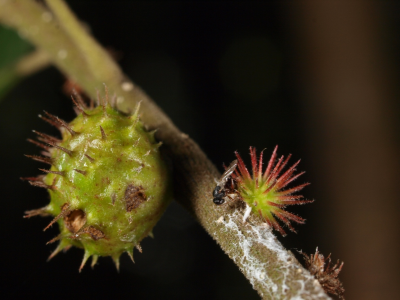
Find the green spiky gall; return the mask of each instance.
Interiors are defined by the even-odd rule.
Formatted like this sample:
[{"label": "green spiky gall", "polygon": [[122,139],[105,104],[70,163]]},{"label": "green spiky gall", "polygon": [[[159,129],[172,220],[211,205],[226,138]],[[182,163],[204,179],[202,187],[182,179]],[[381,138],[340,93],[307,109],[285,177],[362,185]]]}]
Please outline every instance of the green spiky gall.
[{"label": "green spiky gall", "polygon": [[63,139],[59,139],[35,131],[40,142],[30,140],[45,149],[44,156],[28,156],[34,159],[51,165],[50,170],[43,170],[47,175],[28,179],[31,184],[48,189],[50,196],[50,203],[44,208],[28,211],[26,216],[43,215],[51,215],[55,217],[45,229],[57,222],[59,226],[61,234],[49,242],[59,241],[59,245],[49,258],[51,258],[59,252],[74,246],[84,249],[84,257],[80,270],[91,255],[93,264],[95,264],[99,256],[111,256],[118,267],[120,255],[125,252],[133,259],[134,246],[141,251],[140,243],[143,238],[152,234],[153,228],[162,215],[171,199],[171,188],[169,172],[159,150],[161,143],[157,143],[154,137],[154,132],[147,132],[138,115],[139,105],[133,115],[127,116],[117,111],[107,103],[93,108],[89,107],[81,100],[74,101],[81,113],[69,124],[55,116],[47,113],[41,118],[59,128]]}]

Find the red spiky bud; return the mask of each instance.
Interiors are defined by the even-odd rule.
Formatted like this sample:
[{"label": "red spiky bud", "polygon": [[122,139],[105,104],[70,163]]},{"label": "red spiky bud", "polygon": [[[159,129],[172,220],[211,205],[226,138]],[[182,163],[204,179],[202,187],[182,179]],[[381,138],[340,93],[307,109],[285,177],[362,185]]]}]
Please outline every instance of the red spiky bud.
[{"label": "red spiky bud", "polygon": [[302,189],[310,183],[305,183],[292,188],[287,188],[288,185],[304,173],[294,174],[299,161],[285,171],[283,171],[291,156],[290,154],[286,159],[282,156],[275,162],[277,158],[277,145],[264,172],[263,169],[263,150],[260,154],[259,158],[257,158],[255,147],[250,147],[250,152],[252,168],[252,176],[246,167],[240,155],[236,151],[237,163],[237,168],[231,177],[236,181],[238,194],[241,199],[246,202],[253,212],[259,215],[272,227],[284,236],[287,235],[276,219],[282,221],[291,231],[296,232],[291,225],[291,221],[302,224],[306,221],[304,219],[285,210],[286,206],[291,205],[299,205],[312,202],[314,200],[304,200],[302,195],[292,195]]}]

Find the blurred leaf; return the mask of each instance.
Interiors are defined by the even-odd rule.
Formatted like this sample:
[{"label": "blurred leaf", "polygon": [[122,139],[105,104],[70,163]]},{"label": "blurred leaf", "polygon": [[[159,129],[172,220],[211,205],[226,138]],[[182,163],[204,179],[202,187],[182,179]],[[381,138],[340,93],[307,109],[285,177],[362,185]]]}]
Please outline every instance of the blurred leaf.
[{"label": "blurred leaf", "polygon": [[10,29],[1,25],[0,26],[0,91],[0,102],[4,95],[13,87],[17,84],[20,78],[14,69],[13,64],[20,58],[32,50],[33,48],[29,43],[24,40],[20,38],[16,31]]},{"label": "blurred leaf", "polygon": [[20,38],[16,31],[0,25],[0,69],[16,61],[17,59],[26,54],[34,48],[29,43],[24,40]]}]

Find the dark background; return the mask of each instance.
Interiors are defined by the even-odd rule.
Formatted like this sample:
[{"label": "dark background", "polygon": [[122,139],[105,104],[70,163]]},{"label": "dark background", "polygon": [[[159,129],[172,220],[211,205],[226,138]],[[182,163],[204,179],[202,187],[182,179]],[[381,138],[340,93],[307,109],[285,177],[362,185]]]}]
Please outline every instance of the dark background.
[{"label": "dark background", "polygon": [[[148,93],[181,130],[197,141],[209,158],[220,168],[234,159],[233,151],[238,150],[247,161],[249,145],[270,154],[275,145],[279,145],[278,155],[293,154],[292,163],[302,158],[298,171],[308,171],[297,183],[312,182],[303,192],[305,198],[317,200],[312,204],[287,209],[307,219],[307,224],[296,226],[298,233],[279,238],[285,247],[296,254],[299,249],[312,254],[317,246],[323,254],[346,261],[342,275],[348,299],[394,299],[398,295],[399,269],[399,199],[398,195],[399,113],[398,97],[399,3],[394,1],[355,1],[350,4],[343,1],[297,2],[243,1],[67,1],[82,21],[86,23],[100,43],[114,51],[124,72]],[[61,88],[65,79],[55,68],[49,68],[25,80],[0,102],[0,181],[2,196],[0,281],[1,295],[10,298],[18,297],[72,299],[94,298],[179,299],[259,299],[258,295],[230,259],[182,207],[173,202],[154,231],[155,239],[146,238],[142,243],[143,253],[134,252],[136,265],[126,256],[121,257],[121,271],[117,272],[110,258],[101,258],[93,270],[87,265],[79,275],[78,270],[84,252],[80,249],[72,249],[45,263],[55,246],[44,244],[57,234],[57,227],[42,233],[49,218],[22,219],[24,211],[44,206],[49,202],[47,192],[23,182],[18,178],[36,175],[41,164],[30,160],[22,154],[39,154],[39,149],[25,140],[34,136],[32,129],[52,134],[57,132],[37,117],[44,109],[68,121],[74,117],[72,104]]]}]

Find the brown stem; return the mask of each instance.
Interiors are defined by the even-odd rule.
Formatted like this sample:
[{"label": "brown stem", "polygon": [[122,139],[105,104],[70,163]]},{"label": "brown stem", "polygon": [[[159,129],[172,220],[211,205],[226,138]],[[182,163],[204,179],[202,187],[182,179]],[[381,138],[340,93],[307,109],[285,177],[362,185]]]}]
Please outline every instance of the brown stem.
[{"label": "brown stem", "polygon": [[[67,6],[60,0],[47,0],[52,12],[31,0],[3,0],[0,5],[0,21],[16,29],[39,48],[47,52],[50,58],[59,69],[84,89],[87,94],[95,98],[96,89],[102,88],[102,84],[106,83],[109,89],[118,96],[117,107],[124,112],[132,112],[137,102],[142,100],[142,119],[149,129],[158,128],[156,137],[163,142],[163,149],[171,159],[174,167],[174,185],[175,199],[193,214],[200,223],[234,261],[264,299],[286,299],[298,296],[304,299],[330,299],[313,278],[298,262],[291,253],[285,250],[270,231],[256,217],[243,225],[239,212],[230,213],[225,207],[218,207],[212,203],[212,191],[215,186],[214,179],[220,176],[216,168],[208,159],[196,143],[185,134],[181,132],[155,103],[138,87],[129,80],[101,47],[82,27]],[[95,58],[91,58],[92,53]]]}]

